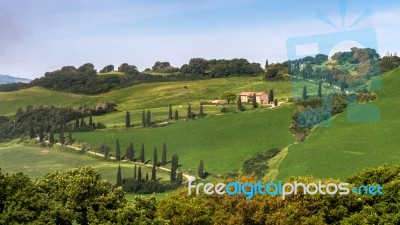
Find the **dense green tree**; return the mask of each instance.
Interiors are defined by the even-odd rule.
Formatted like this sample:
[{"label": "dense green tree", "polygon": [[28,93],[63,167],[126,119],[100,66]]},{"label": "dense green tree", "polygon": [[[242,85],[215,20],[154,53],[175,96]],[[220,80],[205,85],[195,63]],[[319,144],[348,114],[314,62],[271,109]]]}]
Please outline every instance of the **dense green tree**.
[{"label": "dense green tree", "polygon": [[118,168],[117,177],[116,186],[118,187],[122,186],[122,176],[121,171],[121,167],[120,164]]},{"label": "dense green tree", "polygon": [[306,100],[308,96],[307,95],[307,89],[305,85],[303,88],[303,99]]},{"label": "dense green tree", "polygon": [[268,67],[268,58],[265,63],[265,67],[264,67],[266,71]]},{"label": "dense green tree", "polygon": [[129,65],[128,63],[125,63],[121,64],[118,68],[118,72],[125,72]]},{"label": "dense green tree", "polygon": [[35,135],[34,126],[33,122],[30,122],[29,127],[29,138],[31,139],[35,138]]},{"label": "dense green tree", "polygon": [[145,110],[143,110],[142,117],[142,127],[146,127],[146,121]]},{"label": "dense green tree", "polygon": [[84,117],[81,118],[80,127],[86,127],[86,122],[84,121]]},{"label": "dense green tree", "polygon": [[179,120],[179,117],[178,110],[175,110],[174,116],[174,120],[177,121]]},{"label": "dense green tree", "polygon": [[137,166],[135,163],[134,168],[134,176],[133,177],[135,181],[137,178]]},{"label": "dense green tree", "polygon": [[157,153],[157,149],[155,146],[154,150],[153,159],[153,164],[154,166],[158,166],[158,160]]},{"label": "dense green tree", "polygon": [[149,179],[149,175],[147,171],[146,174],[145,181],[147,182]]},{"label": "dense green tree", "polygon": [[274,106],[278,106],[278,100],[276,99],[274,99]]},{"label": "dense green tree", "polygon": [[116,151],[115,158],[118,162],[119,161],[121,160],[120,145],[119,140],[117,137],[116,144]]},{"label": "dense green tree", "polygon": [[55,143],[54,130],[53,126],[50,130],[49,137],[49,142],[51,145]]},{"label": "dense green tree", "polygon": [[267,103],[273,103],[275,98],[274,97],[274,93],[272,89],[270,89],[268,96],[268,100],[269,102]]},{"label": "dense green tree", "polygon": [[107,73],[115,71],[114,70],[114,65],[108,65],[104,67],[100,72],[101,73]]},{"label": "dense green tree", "polygon": [[238,104],[237,102],[238,106],[238,110],[240,111],[244,111],[244,108],[242,104],[241,98],[239,95],[238,100]]},{"label": "dense green tree", "polygon": [[93,119],[91,113],[89,116],[89,121],[88,125],[89,127],[93,127]]},{"label": "dense green tree", "polygon": [[258,108],[258,104],[256,99],[256,95],[254,94],[253,94],[252,101],[252,105],[253,109],[254,109]]},{"label": "dense green tree", "polygon": [[140,162],[144,163],[145,161],[145,148],[143,143],[141,147]]},{"label": "dense green tree", "polygon": [[201,178],[205,178],[204,167],[203,162],[201,159],[199,164],[198,171],[198,176]]},{"label": "dense green tree", "polygon": [[322,95],[322,84],[320,81],[318,88],[318,94],[317,92],[318,97],[320,97],[321,99]]},{"label": "dense green tree", "polygon": [[227,101],[229,105],[232,101],[233,103],[236,98],[236,94],[234,92],[228,91],[226,92],[224,92],[221,97],[221,99],[226,100],[227,100]]},{"label": "dense green tree", "polygon": [[44,128],[43,123],[41,123],[39,131],[39,142],[43,142],[44,138]]},{"label": "dense green tree", "polygon": [[131,126],[131,119],[129,111],[126,112],[125,124],[126,128],[132,127]]},{"label": "dense green tree", "polygon": [[132,162],[133,160],[134,162],[134,147],[132,142],[131,141],[127,149],[126,154],[126,158],[127,160]]},{"label": "dense green tree", "polygon": [[151,118],[151,114],[149,109],[147,112],[146,122],[146,126],[149,127],[152,125]]},{"label": "dense green tree", "polygon": [[203,107],[203,103],[201,101],[200,106],[200,110],[199,115],[200,117],[204,117],[205,115]]},{"label": "dense green tree", "polygon": [[166,143],[163,143],[162,153],[161,166],[165,166],[167,163],[167,148]]},{"label": "dense green tree", "polygon": [[153,165],[152,169],[151,180],[156,181],[156,166]]},{"label": "dense green tree", "polygon": [[142,175],[141,166],[139,166],[138,169],[137,180],[141,182],[142,180]]},{"label": "dense green tree", "polygon": [[175,153],[172,157],[171,166],[170,178],[171,182],[175,182],[176,180],[176,173],[179,166],[178,157],[177,153],[176,155]]},{"label": "dense green tree", "polygon": [[59,137],[59,141],[61,145],[64,145],[65,144],[64,129],[62,126],[60,129]]},{"label": "dense green tree", "polygon": [[191,105],[189,105],[187,111],[187,115],[186,119],[189,120],[193,119],[192,118],[192,114]]},{"label": "dense green tree", "polygon": [[168,119],[171,120],[173,120],[173,115],[172,106],[170,103],[169,108]]}]

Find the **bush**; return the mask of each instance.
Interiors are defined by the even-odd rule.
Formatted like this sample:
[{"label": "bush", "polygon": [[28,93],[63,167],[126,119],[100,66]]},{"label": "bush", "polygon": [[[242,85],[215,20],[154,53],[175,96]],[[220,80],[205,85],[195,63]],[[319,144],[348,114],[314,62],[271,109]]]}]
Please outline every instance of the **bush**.
[{"label": "bush", "polygon": [[243,174],[248,175],[250,175],[254,173],[258,178],[261,178],[267,172],[269,168],[267,164],[268,161],[275,156],[280,152],[280,149],[275,148],[269,150],[265,152],[260,152],[252,156],[248,157],[245,161],[242,166],[242,170]]}]

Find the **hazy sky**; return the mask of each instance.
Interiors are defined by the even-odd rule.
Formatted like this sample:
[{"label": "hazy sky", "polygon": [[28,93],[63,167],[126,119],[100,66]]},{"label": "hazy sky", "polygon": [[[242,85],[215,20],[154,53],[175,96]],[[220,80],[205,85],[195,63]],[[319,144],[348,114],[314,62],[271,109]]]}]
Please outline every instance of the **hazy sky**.
[{"label": "hazy sky", "polygon": [[[338,32],[357,29],[373,28],[377,31],[378,51],[381,55],[387,52],[395,52],[399,51],[400,1],[349,0],[346,5],[344,27],[341,22],[340,3],[345,1],[322,0],[308,1],[304,0],[282,1],[258,0],[115,0],[0,0],[0,73],[30,78],[42,76],[46,71],[52,71],[67,65],[79,66],[88,62],[93,63],[98,71],[108,64],[119,65],[125,62],[135,65],[141,70],[153,66],[155,61],[168,61],[174,66],[179,67],[193,57],[216,58],[245,58],[253,62],[264,63],[267,58],[271,62],[287,60],[286,39],[293,37]],[[350,28],[349,27],[369,7],[373,15]],[[317,11],[323,12],[338,28],[329,25],[316,18]]]}]

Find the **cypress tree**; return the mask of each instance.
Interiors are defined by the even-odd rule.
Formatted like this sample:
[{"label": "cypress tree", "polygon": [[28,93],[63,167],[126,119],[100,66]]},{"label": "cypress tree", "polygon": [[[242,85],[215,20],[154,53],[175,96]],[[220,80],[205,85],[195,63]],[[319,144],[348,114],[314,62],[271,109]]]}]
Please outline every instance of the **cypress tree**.
[{"label": "cypress tree", "polygon": [[86,127],[86,124],[84,120],[84,117],[81,118],[80,127]]},{"label": "cypress tree", "polygon": [[92,116],[90,113],[89,120],[89,125],[88,123],[89,127],[93,127],[93,121]]},{"label": "cypress tree", "polygon": [[187,112],[187,120],[191,120],[192,118],[192,114],[191,105],[189,105]]},{"label": "cypress tree", "polygon": [[174,118],[176,122],[179,118],[178,110],[175,110]]},{"label": "cypress tree", "polygon": [[54,135],[54,128],[53,126],[50,130],[50,135],[49,133],[50,138],[49,136],[49,142],[50,144],[54,144],[55,140]]},{"label": "cypress tree", "polygon": [[252,99],[252,103],[253,109],[257,108],[258,106],[256,99],[256,95],[254,92]]},{"label": "cypress tree", "polygon": [[176,179],[176,171],[178,167],[178,155],[176,154],[175,153],[172,157],[171,169],[170,178],[171,182],[174,182]]},{"label": "cypress tree", "polygon": [[138,170],[138,174],[137,175],[138,181],[142,181],[142,177],[141,166],[139,166]]},{"label": "cypress tree", "polygon": [[71,144],[72,144],[73,140],[72,135],[72,130],[71,126],[68,126],[68,143]]},{"label": "cypress tree", "polygon": [[125,120],[126,124],[125,123],[126,128],[132,127],[131,126],[131,120],[129,111],[127,111],[126,114],[126,122]]},{"label": "cypress tree", "polygon": [[238,106],[238,110],[240,111],[244,111],[244,108],[242,104],[242,103],[240,95],[237,102]]},{"label": "cypress tree", "polygon": [[29,127],[29,138],[32,139],[36,136],[35,135],[33,122],[34,121],[30,122]]},{"label": "cypress tree", "polygon": [[43,142],[44,138],[44,131],[43,122],[40,126],[39,135],[39,141],[42,142]]},{"label": "cypress tree", "polygon": [[157,153],[157,149],[155,146],[153,157],[153,166],[158,166],[158,160]]},{"label": "cypress tree", "polygon": [[181,186],[183,182],[183,176],[182,172],[179,172],[176,179],[176,184],[179,186]]},{"label": "cypress tree", "polygon": [[169,113],[168,117],[170,117],[167,119],[172,120],[173,118],[173,117],[172,113],[173,115],[172,106],[170,103],[169,108]]},{"label": "cypress tree", "polygon": [[305,85],[303,88],[303,99],[306,100],[307,98],[307,90]]},{"label": "cypress tree", "polygon": [[119,164],[117,175],[117,179],[116,186],[118,187],[122,186],[122,176],[121,171],[121,167]]},{"label": "cypress tree", "polygon": [[319,97],[321,98],[322,96],[322,84],[320,81],[318,89],[318,94],[317,92],[318,96]]},{"label": "cypress tree", "polygon": [[201,159],[199,164],[198,171],[198,175],[200,178],[204,178],[204,169],[203,162]]},{"label": "cypress tree", "polygon": [[147,112],[146,122],[146,126],[149,127],[151,126],[151,114],[149,109]]},{"label": "cypress tree", "polygon": [[163,143],[162,157],[161,162],[161,166],[165,166],[167,162],[167,148],[166,143]]},{"label": "cypress tree", "polygon": [[200,112],[199,113],[200,117],[204,117],[205,113],[204,115],[203,104],[201,101],[200,106]]},{"label": "cypress tree", "polygon": [[274,101],[274,106],[278,106],[278,102],[276,98]]},{"label": "cypress tree", "polygon": [[67,109],[63,110],[63,116],[62,125],[64,129],[66,129],[67,115],[66,110]]},{"label": "cypress tree", "polygon": [[78,115],[76,115],[75,122],[75,127],[74,128],[75,130],[79,128],[79,119]]},{"label": "cypress tree", "polygon": [[142,127],[146,127],[146,121],[145,110],[143,110],[142,117]]},{"label": "cypress tree", "polygon": [[148,172],[146,172],[146,176],[145,181],[147,182],[149,180],[149,176]]},{"label": "cypress tree", "polygon": [[141,151],[140,160],[143,164],[145,161],[145,151],[144,144],[142,144]]},{"label": "cypress tree", "polygon": [[120,161],[121,160],[120,153],[120,145],[119,140],[117,137],[116,146],[116,152],[115,157],[117,161]]},{"label": "cypress tree", "polygon": [[134,170],[134,180],[136,180],[137,176],[137,167],[135,163]]},{"label": "cypress tree", "polygon": [[131,141],[130,144],[127,149],[126,152],[126,159],[129,161],[133,161],[134,157],[134,153],[133,144]]},{"label": "cypress tree", "polygon": [[65,128],[61,127],[59,136],[59,140],[62,146],[63,144],[64,146],[65,141],[64,134],[64,129]]},{"label": "cypress tree", "polygon": [[156,179],[156,166],[153,165],[152,169],[151,180],[155,181]]},{"label": "cypress tree", "polygon": [[267,103],[271,103],[274,102],[274,93],[272,89],[270,89],[268,97],[268,101],[270,101]]}]

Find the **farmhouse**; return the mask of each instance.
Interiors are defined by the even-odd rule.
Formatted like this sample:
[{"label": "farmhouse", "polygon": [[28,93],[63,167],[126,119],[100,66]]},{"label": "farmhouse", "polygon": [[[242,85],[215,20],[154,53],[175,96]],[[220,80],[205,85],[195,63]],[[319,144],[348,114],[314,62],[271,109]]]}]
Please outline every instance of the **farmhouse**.
[{"label": "farmhouse", "polygon": [[269,100],[268,95],[263,92],[243,92],[239,94],[239,98],[240,97],[242,102],[246,102],[246,103],[251,101],[253,96],[255,95],[256,97],[256,102],[259,104],[268,104]]}]

